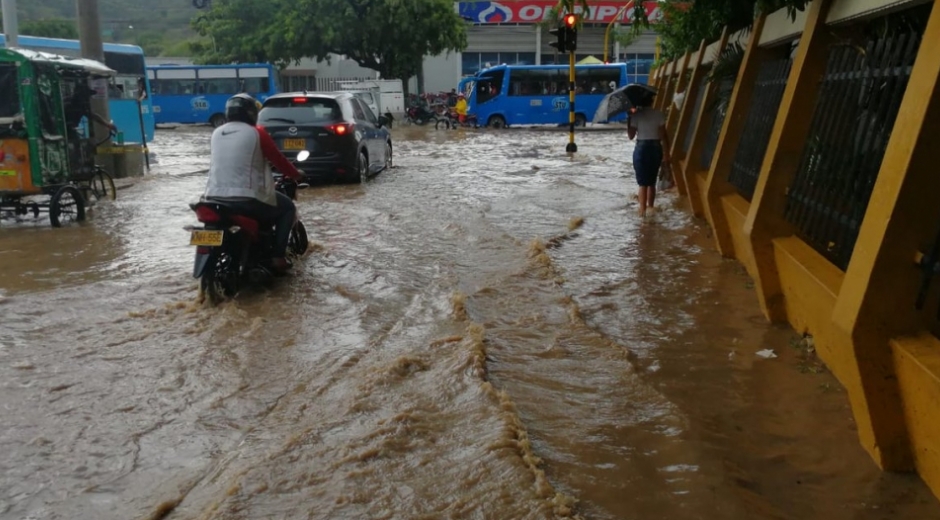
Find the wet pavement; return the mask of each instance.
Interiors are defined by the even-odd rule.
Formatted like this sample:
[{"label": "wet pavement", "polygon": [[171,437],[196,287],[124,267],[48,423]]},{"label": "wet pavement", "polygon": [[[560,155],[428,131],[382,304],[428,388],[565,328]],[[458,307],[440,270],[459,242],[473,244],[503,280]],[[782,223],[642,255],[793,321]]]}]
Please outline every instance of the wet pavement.
[{"label": "wet pavement", "polygon": [[[158,161],[151,174],[120,191],[118,200],[97,206],[87,224],[52,230],[47,223],[0,223],[0,406],[0,519],[516,518],[667,519],[940,519],[940,506],[916,476],[880,473],[858,444],[844,391],[789,329],[766,325],[744,271],[714,253],[706,226],[691,219],[673,195],[662,198],[656,216],[644,223],[635,216],[629,146],[620,132],[583,132],[576,159],[565,157],[566,134],[541,131],[442,131],[395,128],[395,167],[363,185],[317,186],[301,192],[298,208],[315,245],[288,281],[247,291],[217,308],[198,303],[185,225],[195,222],[187,205],[204,189],[209,128],[161,131],[152,147]],[[774,349],[776,359],[757,356],[762,349]]]}]

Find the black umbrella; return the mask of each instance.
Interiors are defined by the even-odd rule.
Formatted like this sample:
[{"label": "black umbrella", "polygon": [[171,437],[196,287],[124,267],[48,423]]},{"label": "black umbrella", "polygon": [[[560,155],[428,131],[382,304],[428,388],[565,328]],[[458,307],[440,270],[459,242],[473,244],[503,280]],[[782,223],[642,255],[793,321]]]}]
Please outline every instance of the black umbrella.
[{"label": "black umbrella", "polygon": [[650,105],[657,92],[656,89],[648,85],[632,83],[620,88],[607,95],[600,103],[593,120],[595,123],[607,121],[612,117],[630,111],[632,108]]}]

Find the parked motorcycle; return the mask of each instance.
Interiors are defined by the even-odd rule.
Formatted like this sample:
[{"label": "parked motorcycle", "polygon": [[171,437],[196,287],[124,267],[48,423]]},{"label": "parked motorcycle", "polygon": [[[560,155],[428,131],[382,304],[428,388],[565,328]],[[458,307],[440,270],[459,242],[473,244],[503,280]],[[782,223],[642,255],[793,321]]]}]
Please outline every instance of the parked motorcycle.
[{"label": "parked motorcycle", "polygon": [[426,107],[428,106],[419,104],[409,107],[406,112],[407,120],[416,125],[423,125],[433,121],[436,122],[438,115]]},{"label": "parked motorcycle", "polygon": [[[218,303],[225,299],[234,297],[245,283],[267,283],[274,277],[271,262],[274,243],[274,223],[264,223],[237,213],[223,202],[204,200],[190,205],[202,227],[188,226],[184,228],[191,233],[190,244],[196,246],[196,251],[193,276],[200,280],[200,291],[209,297],[212,303]],[[298,217],[291,230],[288,245],[288,260],[295,260],[306,252],[309,244],[305,227]],[[300,184],[282,175],[276,175],[275,189],[295,200],[298,189],[308,188],[308,184]],[[303,150],[298,156],[297,161],[304,161],[310,154]]]}]

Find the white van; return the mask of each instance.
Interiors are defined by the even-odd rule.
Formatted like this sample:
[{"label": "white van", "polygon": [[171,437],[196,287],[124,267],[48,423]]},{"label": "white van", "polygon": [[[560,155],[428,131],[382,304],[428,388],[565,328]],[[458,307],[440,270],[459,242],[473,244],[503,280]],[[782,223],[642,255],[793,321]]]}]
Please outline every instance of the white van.
[{"label": "white van", "polygon": [[377,116],[390,113],[397,119],[405,113],[403,88],[401,80],[368,80],[364,81],[356,81],[340,82],[341,90],[352,93],[369,106]]}]

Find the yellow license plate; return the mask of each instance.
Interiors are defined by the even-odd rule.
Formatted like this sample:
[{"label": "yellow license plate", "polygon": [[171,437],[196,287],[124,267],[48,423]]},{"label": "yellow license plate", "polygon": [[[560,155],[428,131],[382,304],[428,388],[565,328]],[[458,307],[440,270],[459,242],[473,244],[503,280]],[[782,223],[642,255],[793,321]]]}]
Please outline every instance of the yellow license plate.
[{"label": "yellow license plate", "polygon": [[218,246],[222,245],[224,232],[221,230],[195,230],[191,232],[191,238],[190,245],[201,246]]},{"label": "yellow license plate", "polygon": [[306,148],[306,143],[305,139],[284,139],[284,148],[287,150],[302,150]]}]

